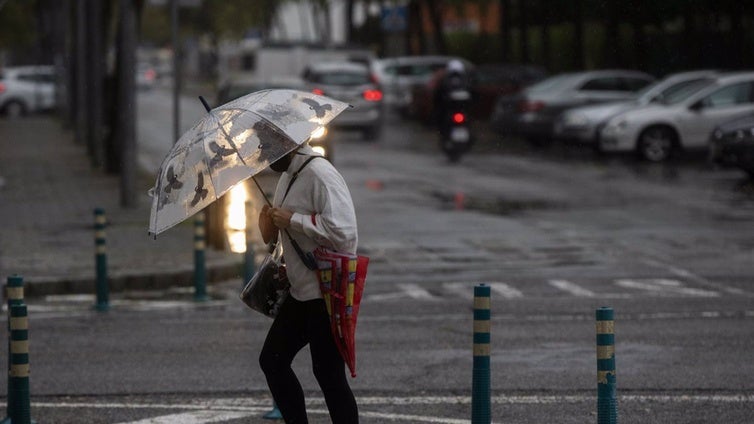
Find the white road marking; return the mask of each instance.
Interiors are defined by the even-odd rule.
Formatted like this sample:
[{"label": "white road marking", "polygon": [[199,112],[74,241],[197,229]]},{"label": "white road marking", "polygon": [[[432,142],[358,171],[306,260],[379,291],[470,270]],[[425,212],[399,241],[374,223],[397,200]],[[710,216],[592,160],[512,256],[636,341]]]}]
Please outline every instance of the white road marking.
[{"label": "white road marking", "polygon": [[715,283],[705,278],[685,269],[680,268],[670,264],[666,264],[653,259],[645,259],[644,262],[655,267],[664,268],[675,275],[714,289],[727,292],[736,295],[754,296],[754,294],[737,288],[730,287],[717,283]]},{"label": "white road marking", "polygon": [[228,411],[220,411],[203,410],[199,411],[194,411],[149,418],[141,420],[128,422],[123,424],[194,424],[215,423],[235,419],[246,418],[252,415],[250,412]]},{"label": "white road marking", "polygon": [[567,280],[549,280],[548,283],[552,286],[568,293],[574,296],[579,297],[595,297],[595,293]]},{"label": "white road marking", "polygon": [[506,283],[498,282],[494,282],[490,283],[486,283],[491,289],[494,293],[507,299],[518,298],[523,297],[523,293],[519,290],[514,288]]},{"label": "white road marking", "polygon": [[369,295],[364,297],[367,301],[378,301],[410,298],[416,300],[426,300],[433,301],[438,299],[438,297],[433,295],[428,291],[417,284],[409,283],[404,284],[395,284],[395,291],[389,293]]},{"label": "white road marking", "polygon": [[661,296],[672,296],[676,295],[700,297],[718,297],[721,295],[717,292],[708,290],[686,287],[679,281],[676,280],[657,278],[659,279],[620,279],[615,281],[616,285],[626,288],[642,290],[650,294]]}]

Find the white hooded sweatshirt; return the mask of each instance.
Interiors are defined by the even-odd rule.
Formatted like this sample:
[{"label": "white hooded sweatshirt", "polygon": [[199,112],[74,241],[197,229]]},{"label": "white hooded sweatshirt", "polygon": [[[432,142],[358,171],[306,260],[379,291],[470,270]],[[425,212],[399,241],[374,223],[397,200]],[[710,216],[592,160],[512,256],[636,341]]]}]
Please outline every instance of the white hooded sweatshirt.
[{"label": "white hooded sweatshirt", "polygon": [[[351,195],[343,178],[330,162],[322,157],[311,160],[302,170],[286,195],[286,190],[292,177],[311,156],[319,156],[306,144],[295,154],[287,171],[282,173],[278,182],[273,201],[273,205],[291,210],[293,214],[288,232],[297,242],[304,252],[311,252],[321,245],[340,252],[355,254],[357,250],[358,239],[356,217]],[[287,274],[291,284],[290,294],[297,300],[306,301],[322,297],[315,271],[308,269],[297,254],[285,232],[279,230],[278,239],[282,241]]]}]

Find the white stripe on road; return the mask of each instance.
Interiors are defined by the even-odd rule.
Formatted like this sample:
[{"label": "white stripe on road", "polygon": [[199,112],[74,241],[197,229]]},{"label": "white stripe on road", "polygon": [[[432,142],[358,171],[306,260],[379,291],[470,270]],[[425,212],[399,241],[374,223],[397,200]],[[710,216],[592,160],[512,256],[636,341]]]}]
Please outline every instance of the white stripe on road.
[{"label": "white stripe on road", "polygon": [[661,279],[643,279],[639,280],[627,279],[620,279],[615,281],[616,285],[627,288],[642,290],[654,295],[663,296],[681,295],[699,297],[720,297],[719,293],[714,291],[685,287],[680,281],[660,278]]},{"label": "white stripe on road", "polygon": [[732,294],[737,295],[754,296],[753,294],[737,288],[727,286],[717,283],[711,281],[690,271],[668,264],[663,263],[653,259],[645,259],[644,262],[655,267],[663,268],[678,276],[695,282],[699,284]]},{"label": "white stripe on road", "polygon": [[245,418],[256,415],[249,412],[229,411],[218,411],[203,410],[199,411],[195,411],[149,418],[141,420],[128,422],[123,424],[193,424],[216,423],[229,420]]},{"label": "white stripe on road", "polygon": [[415,300],[436,300],[439,298],[433,295],[428,291],[417,284],[411,283],[404,284],[395,284],[396,291],[382,294],[377,294],[366,296],[364,301],[379,301],[411,298]]},{"label": "white stripe on road", "polygon": [[549,280],[548,283],[552,286],[568,293],[574,296],[581,297],[595,297],[595,293],[567,280]]},{"label": "white stripe on road", "polygon": [[496,294],[503,297],[507,299],[518,298],[523,297],[523,293],[520,291],[505,283],[499,282],[493,282],[491,283],[487,283],[491,288],[492,291]]}]

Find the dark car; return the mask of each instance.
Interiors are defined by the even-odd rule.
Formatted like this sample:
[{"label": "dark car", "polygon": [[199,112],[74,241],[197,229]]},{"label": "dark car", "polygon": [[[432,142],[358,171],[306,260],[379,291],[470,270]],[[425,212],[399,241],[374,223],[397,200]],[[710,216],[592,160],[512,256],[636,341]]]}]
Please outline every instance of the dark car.
[{"label": "dark car", "polygon": [[550,141],[554,134],[554,125],[559,115],[566,110],[574,107],[613,101],[631,100],[637,92],[655,80],[651,75],[639,71],[623,70],[597,70],[572,73],[559,74],[543,80],[514,95],[499,97],[491,118],[492,127],[502,133],[519,135],[531,141]]},{"label": "dark car", "polygon": [[711,136],[710,143],[710,157],[713,163],[725,166],[737,167],[748,173],[750,177],[754,178],[754,114],[748,114],[724,123],[715,128]]},{"label": "dark car", "polygon": [[489,119],[497,100],[500,96],[518,93],[526,87],[543,79],[547,76],[547,72],[541,67],[525,65],[495,64],[485,64],[476,67],[473,74],[473,96],[475,100],[474,105],[473,116],[485,120]]},{"label": "dark car", "polygon": [[[500,96],[518,93],[527,86],[547,76],[543,69],[535,66],[490,64],[475,66],[465,62],[471,78],[472,104],[471,116],[488,121],[496,101]],[[409,115],[421,122],[432,123],[435,116],[434,104],[435,98],[434,93],[439,83],[446,73],[445,69],[438,69],[429,81],[423,84],[417,84],[412,87],[409,109]]]}]

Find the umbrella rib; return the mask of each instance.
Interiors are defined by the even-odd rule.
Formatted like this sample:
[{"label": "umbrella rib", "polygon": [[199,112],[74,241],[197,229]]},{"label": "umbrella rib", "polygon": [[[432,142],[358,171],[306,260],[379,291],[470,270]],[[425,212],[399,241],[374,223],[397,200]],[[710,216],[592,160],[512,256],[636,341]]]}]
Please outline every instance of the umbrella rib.
[{"label": "umbrella rib", "polygon": [[233,141],[230,136],[226,131],[219,119],[218,120],[218,125],[226,140],[230,145],[233,149],[240,160],[244,165],[248,166],[246,162],[240,153],[240,152]]}]

